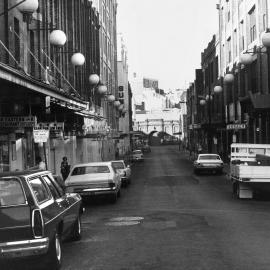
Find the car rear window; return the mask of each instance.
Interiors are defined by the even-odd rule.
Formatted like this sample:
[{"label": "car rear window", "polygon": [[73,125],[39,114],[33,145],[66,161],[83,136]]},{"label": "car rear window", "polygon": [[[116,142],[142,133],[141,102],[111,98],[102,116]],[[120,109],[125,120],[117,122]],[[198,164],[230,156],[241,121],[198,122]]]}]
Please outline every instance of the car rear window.
[{"label": "car rear window", "polygon": [[140,150],[137,150],[133,151],[133,154],[141,154],[143,152]]},{"label": "car rear window", "polygon": [[3,206],[8,206],[25,204],[26,202],[25,196],[23,190],[23,189],[19,180],[15,178],[6,179],[2,178],[4,179],[0,179],[0,207]]},{"label": "car rear window", "polygon": [[112,162],[112,165],[114,169],[124,169],[125,167],[123,163],[124,162]]},{"label": "car rear window", "polygon": [[199,159],[202,160],[220,160],[220,157],[216,155],[202,155],[204,156],[199,156]]},{"label": "car rear window", "polygon": [[88,174],[108,173],[110,173],[110,170],[108,166],[82,166],[74,168],[71,174],[72,176]]}]

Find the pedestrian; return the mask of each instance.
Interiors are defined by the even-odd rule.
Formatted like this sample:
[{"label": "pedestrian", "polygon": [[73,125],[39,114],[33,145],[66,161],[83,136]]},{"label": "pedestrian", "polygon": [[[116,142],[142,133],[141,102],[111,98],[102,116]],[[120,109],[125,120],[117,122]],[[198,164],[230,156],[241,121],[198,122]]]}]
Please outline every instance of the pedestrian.
[{"label": "pedestrian", "polygon": [[61,172],[63,180],[65,181],[69,174],[70,170],[70,165],[68,164],[67,157],[63,157],[61,164]]},{"label": "pedestrian", "polygon": [[37,156],[36,159],[36,165],[37,169],[44,170],[46,170],[46,164],[45,163],[40,156]]}]

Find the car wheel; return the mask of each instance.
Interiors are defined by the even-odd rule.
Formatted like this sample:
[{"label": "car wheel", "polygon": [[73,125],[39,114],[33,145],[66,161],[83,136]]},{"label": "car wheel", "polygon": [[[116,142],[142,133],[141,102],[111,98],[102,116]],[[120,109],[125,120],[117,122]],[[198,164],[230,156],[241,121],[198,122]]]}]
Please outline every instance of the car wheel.
[{"label": "car wheel", "polygon": [[72,231],[71,240],[75,241],[79,241],[80,240],[82,235],[81,228],[81,215],[79,215],[75,223]]},{"label": "car wheel", "polygon": [[62,247],[61,236],[57,233],[56,233],[51,242],[49,248],[48,255],[50,267],[49,269],[58,270],[61,268],[62,262]]}]

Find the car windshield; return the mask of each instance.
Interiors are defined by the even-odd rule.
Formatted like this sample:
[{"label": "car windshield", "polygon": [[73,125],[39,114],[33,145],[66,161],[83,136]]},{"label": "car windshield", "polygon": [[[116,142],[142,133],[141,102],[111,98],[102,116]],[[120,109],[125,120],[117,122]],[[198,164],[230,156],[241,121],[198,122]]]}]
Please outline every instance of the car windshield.
[{"label": "car windshield", "polygon": [[125,167],[123,163],[124,162],[112,162],[112,165],[114,169],[124,169]]},{"label": "car windshield", "polygon": [[21,184],[19,180],[14,178],[8,179],[3,179],[0,179],[0,208],[1,206],[5,206],[18,205],[25,204],[26,202],[23,190]]},{"label": "car windshield", "polygon": [[137,150],[133,151],[133,154],[141,154],[142,153],[141,150]]},{"label": "car windshield", "polygon": [[199,158],[197,159],[202,160],[220,160],[220,157],[217,155],[202,155],[204,156],[199,156]]},{"label": "car windshield", "polygon": [[88,174],[108,173],[110,173],[110,170],[108,166],[82,166],[74,168],[71,174],[72,176]]}]

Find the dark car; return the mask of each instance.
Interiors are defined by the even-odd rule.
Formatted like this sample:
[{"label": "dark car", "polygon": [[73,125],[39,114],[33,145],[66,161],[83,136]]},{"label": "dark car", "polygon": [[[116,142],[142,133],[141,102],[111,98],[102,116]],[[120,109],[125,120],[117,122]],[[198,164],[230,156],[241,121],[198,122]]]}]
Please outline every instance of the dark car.
[{"label": "dark car", "polygon": [[41,263],[50,265],[45,269],[60,269],[62,260],[62,253],[61,246],[62,240],[69,238],[78,241],[81,237],[81,215],[83,211],[82,202],[80,195],[73,193],[66,193],[49,171],[25,171],[0,174],[0,264],[7,264],[11,261],[18,261],[33,258],[38,258]]},{"label": "dark car", "polygon": [[142,148],[142,152],[145,153],[150,153],[151,151],[151,149],[149,145],[144,145]]}]

